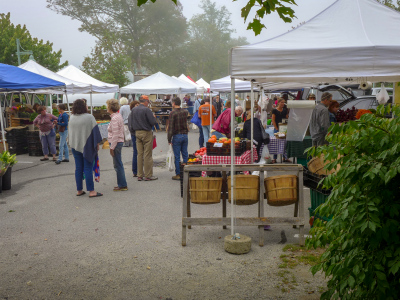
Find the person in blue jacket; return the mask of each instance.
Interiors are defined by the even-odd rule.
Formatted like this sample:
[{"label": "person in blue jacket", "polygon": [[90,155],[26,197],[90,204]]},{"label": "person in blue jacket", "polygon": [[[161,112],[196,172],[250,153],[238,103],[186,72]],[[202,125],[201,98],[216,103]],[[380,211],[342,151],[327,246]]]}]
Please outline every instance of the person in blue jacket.
[{"label": "person in blue jacket", "polygon": [[[69,115],[66,112],[66,105],[64,104],[59,104],[58,107],[59,114],[57,122],[59,135],[60,135],[59,150],[59,157],[57,161],[54,163],[59,164],[62,162],[69,162],[69,149],[67,144],[68,128]],[[63,158],[64,155],[64,160]]]}]

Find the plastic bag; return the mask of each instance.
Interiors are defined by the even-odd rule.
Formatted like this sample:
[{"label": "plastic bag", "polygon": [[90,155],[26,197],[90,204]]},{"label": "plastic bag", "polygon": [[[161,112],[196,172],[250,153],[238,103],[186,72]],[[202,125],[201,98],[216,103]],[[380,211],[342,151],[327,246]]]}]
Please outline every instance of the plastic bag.
[{"label": "plastic bag", "polygon": [[128,125],[124,125],[124,136],[125,142],[131,141],[131,134],[129,130]]},{"label": "plastic bag", "polygon": [[381,89],[377,95],[376,94],[376,98],[379,104],[386,104],[389,99],[390,98],[386,89],[385,88],[384,84],[382,82]]},{"label": "plastic bag", "polygon": [[269,152],[267,145],[264,145],[262,152],[260,161],[258,162],[261,164],[270,164],[272,162],[272,158]]},{"label": "plastic bag", "polygon": [[192,129],[194,130],[198,129],[198,126],[196,124],[192,123]]},{"label": "plastic bag", "polygon": [[169,149],[167,153],[166,164],[166,165],[171,173],[173,171],[175,170],[175,163],[174,161],[175,159],[172,147],[172,145],[169,145]]}]

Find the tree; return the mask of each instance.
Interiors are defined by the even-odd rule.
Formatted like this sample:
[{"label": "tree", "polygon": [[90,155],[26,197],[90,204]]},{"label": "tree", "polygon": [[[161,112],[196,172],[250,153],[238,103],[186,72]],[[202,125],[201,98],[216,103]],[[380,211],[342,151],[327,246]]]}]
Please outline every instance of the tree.
[{"label": "tree", "polygon": [[82,24],[79,30],[87,32],[98,38],[101,48],[103,48],[108,38],[112,37],[112,41],[118,41],[118,54],[110,46],[109,51],[115,55],[116,59],[123,60],[122,55],[130,59],[130,69],[134,72],[134,63],[140,69],[142,65],[151,70],[156,71],[162,66],[162,61],[170,59],[169,55],[174,54],[175,47],[186,40],[186,20],[182,13],[182,7],[178,2],[176,6],[169,0],[159,0],[154,5],[149,4],[138,7],[137,0],[114,1],[106,0],[47,0],[49,8],[61,14],[69,16],[73,19],[79,20]]},{"label": "tree", "polygon": [[230,36],[234,31],[230,19],[231,14],[225,6],[217,7],[216,3],[209,0],[203,0],[200,5],[204,13],[198,14],[193,16],[189,23],[189,29],[190,39],[187,45],[187,59],[188,73],[195,78],[203,78],[208,81],[223,76],[229,73],[229,51],[232,47],[247,44],[246,38],[242,37],[235,39]]},{"label": "tree", "polygon": [[128,83],[128,79],[125,74],[129,71],[130,59],[118,48],[118,43],[115,41],[111,43],[109,39],[105,39],[102,41],[97,43],[90,56],[85,57],[82,66],[82,70],[97,79],[101,81],[116,84],[120,86],[124,86]]},{"label": "tree", "polygon": [[[15,26],[10,20],[10,13],[5,14],[0,14],[0,63],[18,66],[18,58],[16,54],[17,49],[16,44],[16,39],[20,39],[21,46],[25,49],[33,51],[33,55],[36,61],[43,66],[55,72],[68,65],[68,61],[60,64],[62,53],[61,49],[58,51],[53,51],[53,44],[48,41],[46,43],[42,40],[38,40],[37,38],[33,38],[27,29],[25,25],[22,26],[19,24]],[[29,57],[26,55],[21,55],[21,63],[28,61]]]},{"label": "tree", "polygon": [[397,0],[395,5],[394,3],[393,5],[393,0],[377,0],[381,3],[389,7],[398,11],[400,11],[400,0]]},{"label": "tree", "polygon": [[362,115],[360,120],[334,125],[330,129],[331,134],[326,138],[331,144],[310,150],[309,154],[316,155],[323,153],[326,160],[331,161],[327,166],[328,171],[340,165],[340,170],[326,178],[323,183],[325,187],[332,187],[332,191],[326,202],[316,209],[318,214],[324,216],[333,216],[332,221],[317,224],[310,232],[311,238],[307,240],[307,245],[315,247],[327,246],[319,264],[312,268],[313,274],[322,269],[328,279],[328,289],[320,299],[400,299],[400,293],[400,190],[400,117],[400,107],[393,107],[392,113],[397,117],[390,119],[385,117],[390,113],[390,105],[386,106],[380,105],[375,112]]},{"label": "tree", "polygon": [[[261,23],[261,19],[272,13],[277,13],[282,20],[287,23],[291,23],[294,18],[297,18],[294,14],[294,10],[290,7],[285,5],[297,5],[294,0],[249,0],[247,4],[241,10],[241,14],[245,23],[253,7],[257,8],[256,13],[252,20],[249,24],[247,29],[252,29],[256,35],[260,34],[263,28],[266,28],[264,24]],[[138,0],[138,6],[148,3],[148,0]],[[150,0],[150,1],[154,3],[158,0]],[[177,3],[177,0],[171,0],[175,3]],[[392,0],[385,0],[388,1]]]}]

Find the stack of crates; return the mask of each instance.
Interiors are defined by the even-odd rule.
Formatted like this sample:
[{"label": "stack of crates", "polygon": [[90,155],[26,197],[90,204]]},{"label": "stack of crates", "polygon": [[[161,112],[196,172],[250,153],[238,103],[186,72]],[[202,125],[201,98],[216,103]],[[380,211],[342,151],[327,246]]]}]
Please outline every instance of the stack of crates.
[{"label": "stack of crates", "polygon": [[43,154],[41,142],[39,134],[39,131],[29,131],[27,132],[28,150],[29,156],[42,156]]},{"label": "stack of crates", "polygon": [[22,127],[15,127],[6,129],[6,138],[8,145],[8,151],[12,154],[18,154],[16,155],[24,154],[28,153],[28,145],[26,137],[27,132],[28,128],[24,127],[20,126]]}]

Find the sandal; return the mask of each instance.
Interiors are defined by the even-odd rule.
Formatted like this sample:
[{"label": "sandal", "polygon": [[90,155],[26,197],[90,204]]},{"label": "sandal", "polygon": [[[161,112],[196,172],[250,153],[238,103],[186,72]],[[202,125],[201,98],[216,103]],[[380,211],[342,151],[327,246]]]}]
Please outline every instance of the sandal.
[{"label": "sandal", "polygon": [[75,195],[77,196],[81,196],[86,194],[86,192],[84,190],[82,193]]},{"label": "sandal", "polygon": [[97,194],[93,196],[89,196],[89,198],[98,197],[103,196],[103,194],[98,192],[97,193]]},{"label": "sandal", "polygon": [[57,158],[54,158],[51,160],[56,161],[57,161]]},{"label": "sandal", "polygon": [[283,162],[291,163],[293,162],[289,159],[284,159]]},{"label": "sandal", "polygon": [[275,164],[276,163],[276,159],[273,159],[271,162],[271,164]]},{"label": "sandal", "polygon": [[40,161],[46,161],[50,159],[48,158],[44,158],[40,159]]}]

